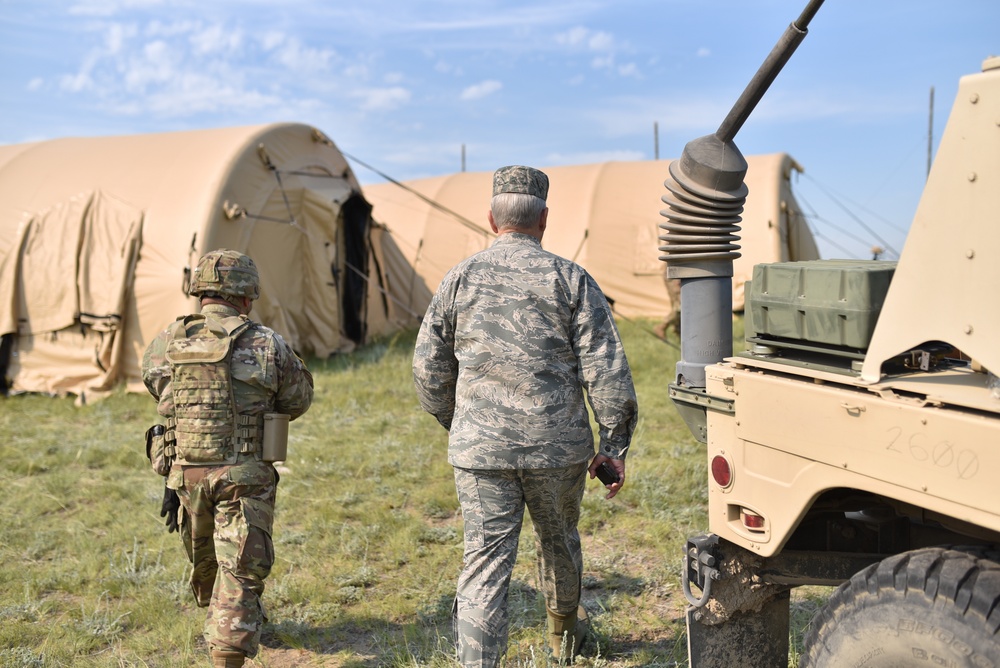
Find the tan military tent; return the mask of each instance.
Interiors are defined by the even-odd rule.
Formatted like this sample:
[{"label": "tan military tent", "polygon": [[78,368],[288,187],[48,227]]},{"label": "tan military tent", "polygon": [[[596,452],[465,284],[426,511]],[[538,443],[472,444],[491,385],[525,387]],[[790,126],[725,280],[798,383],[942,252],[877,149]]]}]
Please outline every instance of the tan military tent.
[{"label": "tan military tent", "polygon": [[0,371],[10,390],[75,394],[85,400],[105,394],[123,380],[131,390],[141,391],[140,358],[147,343],[176,316],[196,309],[196,301],[185,293],[191,270],[202,253],[215,248],[232,248],[248,253],[260,267],[263,290],[251,316],[276,329],[301,355],[327,356],[397,326],[398,301],[393,298],[386,273],[405,274],[405,263],[386,231],[370,220],[370,207],[342,154],[322,132],[302,124],[272,125],[131,136],[61,139],[0,148]]},{"label": "tan military tent", "polygon": [[[668,161],[639,161],[542,168],[550,177],[548,226],[543,242],[544,248],[582,264],[595,278],[621,315],[661,317],[671,308],[663,280],[664,263],[659,260],[659,225]],[[415,271],[406,291],[411,309],[422,312],[445,272],[463,258],[488,246],[493,239],[486,216],[491,194],[491,172],[461,173],[394,184],[384,183],[364,186],[365,197],[373,206],[373,218],[388,227]],[[792,171],[802,169],[785,153],[747,157],[749,167],[746,179],[749,189],[742,222],[742,255],[734,266],[734,309],[743,309],[743,283],[750,278],[755,263],[819,258],[817,247],[793,194],[790,181]]]}]

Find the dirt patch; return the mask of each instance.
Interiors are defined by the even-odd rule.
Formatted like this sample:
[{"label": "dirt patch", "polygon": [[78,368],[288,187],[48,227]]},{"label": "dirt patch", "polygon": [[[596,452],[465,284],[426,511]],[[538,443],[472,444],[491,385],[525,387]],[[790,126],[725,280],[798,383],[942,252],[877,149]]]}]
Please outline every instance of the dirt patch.
[{"label": "dirt patch", "polygon": [[349,647],[340,647],[336,654],[330,655],[303,649],[277,648],[263,648],[255,659],[247,664],[249,668],[350,668],[375,667],[381,665],[378,658],[364,640],[359,639]]}]

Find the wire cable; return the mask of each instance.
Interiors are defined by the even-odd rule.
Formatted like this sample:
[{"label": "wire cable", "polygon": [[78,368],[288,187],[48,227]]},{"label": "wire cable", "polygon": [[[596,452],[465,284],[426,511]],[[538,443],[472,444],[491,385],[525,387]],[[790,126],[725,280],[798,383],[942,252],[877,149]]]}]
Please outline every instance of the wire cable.
[{"label": "wire cable", "polygon": [[[805,217],[813,223],[822,223],[835,229],[842,235],[866,246],[866,252],[872,245],[871,241],[838,226],[833,222],[819,215],[808,199],[803,196],[801,192],[796,192],[796,199],[802,204],[808,207],[812,213]],[[815,225],[811,225],[811,230],[815,236],[825,240],[832,245],[836,247],[848,256],[857,255],[833,240],[830,236],[819,233]],[[886,244],[886,250],[890,251],[898,257],[898,252]]]},{"label": "wire cable", "polygon": [[871,235],[882,245],[885,250],[895,254],[898,258],[899,252],[890,243],[883,238],[870,226],[845,205],[833,191],[808,175],[803,175],[809,180],[818,188],[859,225]]},{"label": "wire cable", "polygon": [[434,208],[454,217],[459,222],[470,229],[486,237],[489,236],[489,232],[467,218],[430,198],[383,172],[346,152],[341,150],[342,155],[377,174],[381,177],[407,191],[428,204]]}]

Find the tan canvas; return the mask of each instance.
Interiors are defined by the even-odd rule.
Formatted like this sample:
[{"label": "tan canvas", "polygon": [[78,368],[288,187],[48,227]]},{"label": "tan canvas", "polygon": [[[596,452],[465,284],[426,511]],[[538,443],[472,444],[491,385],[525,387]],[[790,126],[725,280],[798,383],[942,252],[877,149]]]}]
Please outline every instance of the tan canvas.
[{"label": "tan canvas", "polygon": [[376,289],[369,289],[368,320],[369,331],[373,335],[381,335],[409,327],[416,327],[423,315],[422,305],[428,304],[432,294],[425,281],[415,270],[398,245],[398,239],[384,225],[376,224],[372,228],[372,239],[373,259],[378,265],[378,271],[372,271],[369,280],[374,281],[381,276],[382,282]]},{"label": "tan canvas", "polygon": [[[549,224],[542,244],[549,250],[580,263],[595,277],[622,316],[661,317],[670,307],[662,276],[664,265],[659,259],[658,243],[660,214],[668,161],[642,161],[542,168],[549,176]],[[461,259],[487,246],[492,240],[486,217],[491,193],[491,172],[457,174],[405,182],[406,186],[463,218],[442,210],[396,184],[388,183],[364,186],[365,197],[373,204],[373,217],[391,230],[404,255],[429,289],[434,290],[446,271]],[[753,263],[818,258],[818,251],[789,183],[793,170],[800,169],[787,153],[748,157],[747,181],[750,192],[743,216],[742,257],[736,261],[734,280],[734,309],[743,307],[743,283],[751,277]],[[429,297],[420,305],[425,310]]]},{"label": "tan canvas", "polygon": [[[343,227],[369,211],[355,177],[335,145],[323,133],[302,124],[273,125],[119,137],[72,138],[0,148],[0,332],[17,338],[6,375],[15,391],[39,391],[96,397],[121,382],[140,392],[139,361],[147,342],[177,315],[196,310],[196,301],[185,294],[190,271],[205,251],[226,246],[249,253],[260,267],[262,293],[251,315],[278,331],[302,354],[324,356],[356,345],[346,334],[342,302],[348,261]],[[395,314],[370,312],[402,299],[375,299],[361,294],[362,318],[372,317],[379,325],[372,333],[388,332]],[[401,262],[391,247],[381,265],[364,257],[358,262],[373,271],[385,264]],[[384,275],[364,285],[376,290],[387,283]]]}]

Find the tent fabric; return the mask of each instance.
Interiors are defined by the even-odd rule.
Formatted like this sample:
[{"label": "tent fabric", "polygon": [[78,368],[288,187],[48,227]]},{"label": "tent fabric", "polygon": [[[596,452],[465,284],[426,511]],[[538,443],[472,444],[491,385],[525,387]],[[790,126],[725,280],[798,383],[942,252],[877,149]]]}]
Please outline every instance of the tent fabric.
[{"label": "tent fabric", "polygon": [[[549,177],[549,219],[542,246],[585,267],[614,303],[615,312],[628,317],[662,317],[671,309],[663,278],[665,264],[659,258],[659,227],[668,161],[638,161],[541,168]],[[373,218],[389,228],[413,269],[410,307],[423,313],[436,287],[448,269],[466,257],[488,246],[494,240],[487,219],[492,183],[492,172],[463,173],[404,182],[402,186],[392,183],[364,185],[365,198],[373,205]],[[743,284],[750,279],[754,263],[814,259],[820,254],[791,188],[791,173],[802,170],[788,154],[779,153],[747,157],[749,193],[742,216],[742,256],[734,262],[734,310],[743,310]]]},{"label": "tent fabric", "polygon": [[[204,251],[229,247],[249,254],[261,269],[262,289],[251,316],[277,330],[301,355],[327,356],[399,327],[398,298],[370,298],[369,292],[391,292],[386,276],[370,274],[370,256],[380,255],[380,267],[403,263],[394,244],[374,250],[370,243],[390,237],[383,227],[373,222],[360,186],[339,150],[322,132],[305,124],[282,124],[117,137],[67,138],[0,148],[0,331],[5,343],[0,349],[0,377],[13,390],[100,397],[124,381],[130,390],[141,391],[140,360],[147,343],[177,316],[197,310],[197,301],[186,293],[191,271]],[[348,281],[348,263],[357,270]]]},{"label": "tent fabric", "polygon": [[142,212],[125,203],[96,192],[86,197],[74,197],[28,221],[20,259],[21,287],[18,296],[19,326],[5,325],[2,333],[17,331],[24,334],[59,331],[81,321],[103,331],[115,330],[132,271],[142,224]]}]

